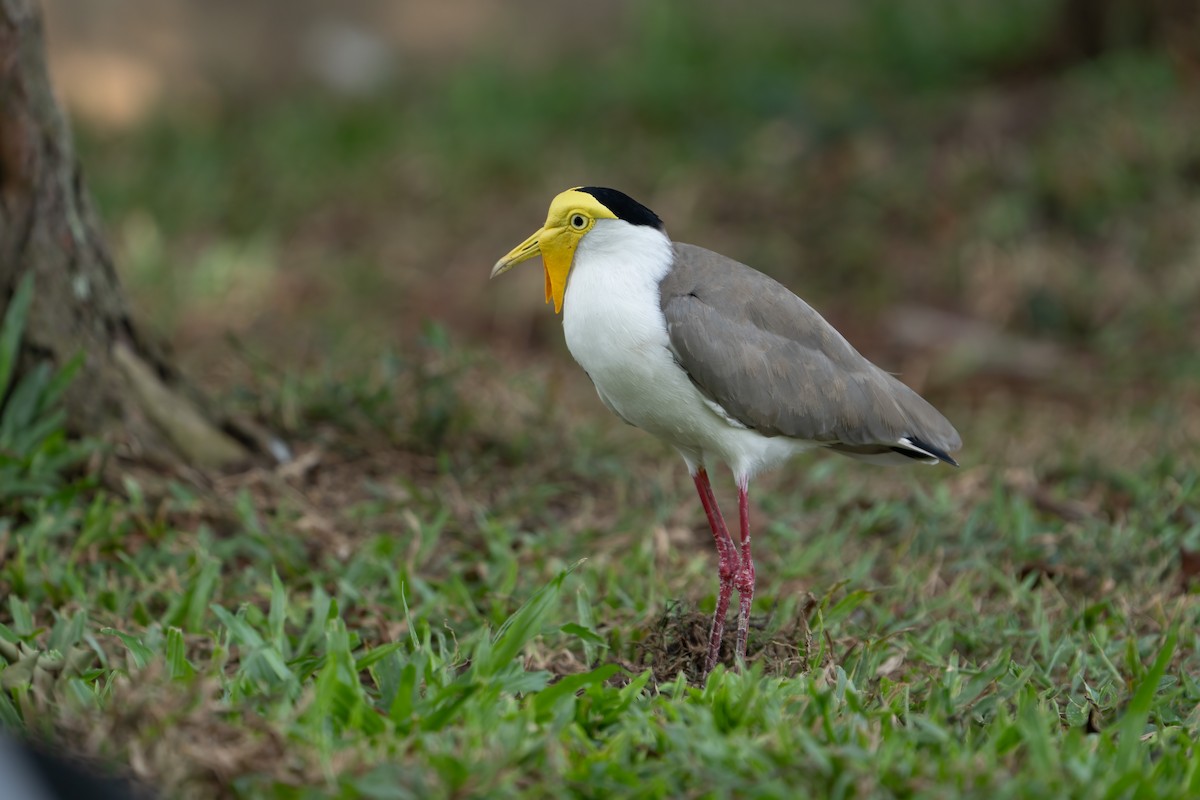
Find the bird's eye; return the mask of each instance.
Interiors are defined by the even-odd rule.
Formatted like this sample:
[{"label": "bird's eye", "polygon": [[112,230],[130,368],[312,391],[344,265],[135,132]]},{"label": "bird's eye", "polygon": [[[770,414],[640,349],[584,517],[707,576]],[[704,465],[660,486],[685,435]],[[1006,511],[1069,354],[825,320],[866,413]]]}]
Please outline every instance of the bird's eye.
[{"label": "bird's eye", "polygon": [[587,226],[587,218],[581,214],[576,213],[571,216],[570,221],[570,226],[576,230],[584,230]]}]

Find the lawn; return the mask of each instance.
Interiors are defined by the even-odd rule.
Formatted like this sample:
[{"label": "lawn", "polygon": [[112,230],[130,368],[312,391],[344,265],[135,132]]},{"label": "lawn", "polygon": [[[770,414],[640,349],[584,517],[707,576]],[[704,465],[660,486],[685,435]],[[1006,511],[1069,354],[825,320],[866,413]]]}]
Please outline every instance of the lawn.
[{"label": "lawn", "polygon": [[[731,25],[716,5],[689,16],[652,7],[626,13],[615,40],[518,64],[497,47],[445,69],[410,74],[365,98],[295,90],[197,109],[169,105],[120,133],[79,126],[79,152],[134,304],[214,395],[287,439],[296,459],[226,475],[159,475],[105,443],[68,437],[54,397],[68,375],[32,374],[4,393],[0,427],[0,721],[132,774],[172,797],[1200,797],[1200,668],[1196,577],[1200,577],[1200,111],[1196,88],[1166,50],[1116,48],[1096,58],[1030,74],[1049,5],[1025,2],[958,15],[950,2],[920,0],[903,16],[866,0],[837,15],[778,7]],[[751,494],[758,576],[747,668],[698,676],[717,584],[713,542],[684,466],[668,448],[610,417],[567,355],[534,264],[489,286],[490,264],[540,224],[552,194],[575,183],[614,184],[656,209],[674,238],[715,248],[774,274],[834,320],[865,353],[924,392],[963,432],[962,468],[885,469],[817,453],[756,482]],[[0,385],[8,389],[20,309],[0,332]],[[732,482],[714,470],[719,499],[732,509]]]}]

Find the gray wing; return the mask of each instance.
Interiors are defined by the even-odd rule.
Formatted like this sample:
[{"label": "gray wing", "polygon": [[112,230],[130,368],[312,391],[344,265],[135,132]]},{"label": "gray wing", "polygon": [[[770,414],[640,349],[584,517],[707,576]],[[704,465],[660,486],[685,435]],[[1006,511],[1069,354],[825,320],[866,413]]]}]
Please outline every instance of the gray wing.
[{"label": "gray wing", "polygon": [[775,280],[747,266],[699,247],[676,243],[674,265],[659,287],[673,355],[702,392],[746,426],[768,436],[781,435],[823,443],[848,454],[862,457],[899,452],[914,458],[939,458],[955,463],[946,455],[962,446],[957,431],[941,414],[915,392],[864,358],[814,309]]}]

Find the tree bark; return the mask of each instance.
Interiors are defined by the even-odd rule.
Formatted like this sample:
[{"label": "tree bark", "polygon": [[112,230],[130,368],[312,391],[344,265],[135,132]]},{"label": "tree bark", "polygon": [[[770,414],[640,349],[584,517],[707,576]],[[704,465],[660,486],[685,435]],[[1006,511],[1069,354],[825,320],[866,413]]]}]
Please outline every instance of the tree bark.
[{"label": "tree bark", "polygon": [[251,459],[256,449],[253,437],[216,418],[202,397],[190,388],[157,344],[134,324],[74,153],[70,129],[54,95],[46,66],[42,18],[35,0],[0,0],[0,315],[6,308],[21,278],[32,271],[36,288],[22,344],[19,373],[44,360],[61,366],[81,352],[85,361],[64,399],[72,433],[94,435],[119,444],[121,454],[155,463],[184,464],[206,469],[225,468]]}]

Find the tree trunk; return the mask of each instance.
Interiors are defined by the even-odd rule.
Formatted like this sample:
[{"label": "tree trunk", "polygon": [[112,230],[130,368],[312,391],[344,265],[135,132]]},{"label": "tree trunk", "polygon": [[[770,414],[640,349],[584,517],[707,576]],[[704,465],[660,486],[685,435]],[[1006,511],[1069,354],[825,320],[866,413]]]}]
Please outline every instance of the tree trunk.
[{"label": "tree trunk", "polygon": [[64,398],[71,432],[97,436],[119,444],[118,453],[153,463],[184,464],[202,468],[221,468],[248,461],[255,453],[254,437],[216,419],[201,397],[190,389],[157,344],[143,334],[133,322],[75,156],[69,127],[52,91],[45,60],[41,14],[35,0],[0,0],[0,315],[6,309],[20,279],[29,272],[34,275],[35,293],[22,344],[19,371],[25,371],[44,360],[61,366],[81,352],[85,361]]}]

